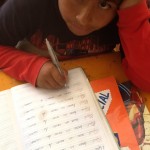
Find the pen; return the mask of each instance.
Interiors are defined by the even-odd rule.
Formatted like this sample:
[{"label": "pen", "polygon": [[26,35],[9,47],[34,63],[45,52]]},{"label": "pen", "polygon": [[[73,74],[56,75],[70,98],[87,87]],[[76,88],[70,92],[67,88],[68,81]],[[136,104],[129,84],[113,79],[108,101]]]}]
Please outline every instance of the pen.
[{"label": "pen", "polygon": [[[46,44],[48,51],[49,54],[51,58],[53,63],[57,68],[60,74],[64,76],[64,72],[61,67],[58,60],[55,52],[49,41],[48,41],[46,37]],[[67,83],[63,86],[67,87]]]},{"label": "pen", "polygon": [[[56,55],[54,50],[47,38],[46,39],[46,44],[48,51],[53,63],[57,68],[60,74],[64,76],[64,73],[61,67]],[[68,84],[63,85],[66,87],[67,85]]]},{"label": "pen", "polygon": [[54,50],[50,44],[50,43],[47,39],[46,37],[46,43],[50,57],[51,57],[53,63],[57,68],[60,73],[60,74],[64,75],[61,67],[58,60]]}]

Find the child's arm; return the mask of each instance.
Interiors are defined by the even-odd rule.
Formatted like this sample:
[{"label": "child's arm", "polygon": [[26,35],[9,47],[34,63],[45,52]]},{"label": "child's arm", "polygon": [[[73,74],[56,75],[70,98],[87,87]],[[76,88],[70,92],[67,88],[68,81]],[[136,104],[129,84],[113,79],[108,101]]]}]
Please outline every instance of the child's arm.
[{"label": "child's arm", "polygon": [[[139,3],[128,8],[123,7],[122,6],[118,12],[119,16],[119,23],[118,21],[119,33],[120,37],[123,48],[125,54],[125,58],[122,63],[125,71],[130,80],[137,86],[142,89],[146,91],[150,91],[150,25],[149,21],[150,17],[150,12],[147,6],[146,1],[147,0],[142,0]],[[132,0],[125,0],[125,2],[130,1]]]},{"label": "child's arm", "polygon": [[[50,60],[44,57],[40,57],[40,56],[24,52],[16,49],[12,47],[4,46],[0,46],[0,68],[5,72],[16,79],[19,80],[28,82],[36,86],[46,88],[58,88],[62,87],[65,83],[66,82],[64,79],[59,73],[57,69],[50,61]],[[57,81],[57,83],[54,82]]]},{"label": "child's arm", "polygon": [[[45,14],[48,10],[49,13],[49,0],[44,1],[44,2],[40,0],[7,0],[0,8],[0,45],[7,45],[7,46],[0,46],[0,69],[1,69],[8,74],[18,80],[20,80],[32,83],[32,84],[40,87],[49,88],[53,88],[62,87],[62,83],[66,82],[60,76],[59,72],[57,71],[55,66],[47,59],[43,57],[40,57],[36,55],[32,55],[22,51],[16,50],[16,49],[12,47],[8,47],[8,44],[10,46],[15,46],[18,42],[19,41],[25,38],[29,37],[38,30],[41,25],[47,18],[45,18]],[[55,68],[53,69],[48,69],[50,68]]]}]

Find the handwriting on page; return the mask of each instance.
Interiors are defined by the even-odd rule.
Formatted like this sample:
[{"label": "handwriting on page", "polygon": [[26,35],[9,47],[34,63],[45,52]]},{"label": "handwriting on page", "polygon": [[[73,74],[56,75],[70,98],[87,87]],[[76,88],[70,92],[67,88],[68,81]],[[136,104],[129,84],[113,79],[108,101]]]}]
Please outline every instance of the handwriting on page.
[{"label": "handwriting on page", "polygon": [[11,149],[12,150],[17,150],[16,143],[14,136],[14,131],[12,119],[11,113],[9,105],[10,105],[8,99],[9,101],[9,99],[8,95],[9,96],[8,92],[10,91],[4,91],[0,93],[0,149],[3,150]]},{"label": "handwriting on page", "polygon": [[76,82],[74,81],[68,88],[61,90],[56,91],[40,90],[34,88],[28,89],[27,93],[22,93],[22,91],[16,90],[20,93],[14,98],[17,99],[16,106],[19,122],[22,122],[21,132],[23,133],[23,139],[25,142],[25,149],[30,150],[45,150],[49,149],[58,150],[107,150],[110,148],[104,146],[104,142],[103,138],[105,135],[102,127],[100,131],[98,127],[100,124],[97,119],[96,112],[93,107],[92,102],[88,100],[92,98],[87,89],[82,87],[84,83]]}]

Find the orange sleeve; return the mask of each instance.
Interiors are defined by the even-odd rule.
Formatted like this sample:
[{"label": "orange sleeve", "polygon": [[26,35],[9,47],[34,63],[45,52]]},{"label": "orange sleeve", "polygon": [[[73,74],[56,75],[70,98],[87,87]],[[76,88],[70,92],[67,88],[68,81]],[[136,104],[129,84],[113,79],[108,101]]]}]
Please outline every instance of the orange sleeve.
[{"label": "orange sleeve", "polygon": [[119,19],[118,23],[120,40],[124,51],[125,57],[122,62],[123,66],[124,69],[127,76],[136,86],[145,91],[150,91],[150,25],[149,21],[150,17],[150,12],[146,3],[146,0],[143,0],[138,4],[129,8],[123,9],[118,11]]},{"label": "orange sleeve", "polygon": [[4,46],[0,46],[0,69],[1,69],[6,73],[16,79],[21,81],[25,81],[30,83],[34,85],[35,87],[37,77],[39,72],[41,68],[45,62],[49,61],[49,59],[32,54],[24,52],[20,50],[18,50],[13,47]]}]

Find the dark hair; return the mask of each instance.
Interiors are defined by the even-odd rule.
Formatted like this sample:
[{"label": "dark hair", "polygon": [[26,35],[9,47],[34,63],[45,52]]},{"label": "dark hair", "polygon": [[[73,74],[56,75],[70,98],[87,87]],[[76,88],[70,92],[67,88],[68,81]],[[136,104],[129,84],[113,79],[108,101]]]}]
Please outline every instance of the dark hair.
[{"label": "dark hair", "polygon": [[0,6],[2,6],[6,0],[0,0]]},{"label": "dark hair", "polygon": [[85,37],[90,36],[94,38],[94,37],[98,37],[100,42],[100,44],[114,44],[119,43],[119,41],[118,31],[117,24],[118,18],[117,13],[114,19],[106,26],[96,31],[95,31],[88,35],[82,36],[78,36],[74,35],[71,31],[70,32],[65,22],[62,18],[60,12],[57,10],[59,10],[57,0],[53,0],[55,1],[49,1],[49,6],[53,6],[53,7],[48,9],[43,12],[46,14],[50,14],[50,16],[44,15],[48,17],[47,19],[47,23],[42,25],[41,28],[43,35],[43,40],[49,33],[58,37],[59,37],[60,40],[65,42],[66,41],[72,40],[75,39],[79,39],[79,40],[84,38]]},{"label": "dark hair", "polygon": [[116,16],[108,25],[97,31],[94,31],[96,32],[92,34],[96,34],[101,39],[101,43],[104,44],[111,44],[109,43],[114,44],[119,43],[120,41],[118,33],[117,20],[118,22],[118,17],[116,14]]}]

